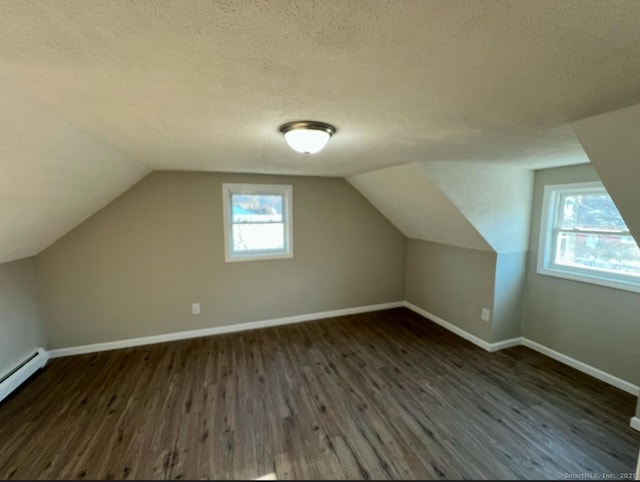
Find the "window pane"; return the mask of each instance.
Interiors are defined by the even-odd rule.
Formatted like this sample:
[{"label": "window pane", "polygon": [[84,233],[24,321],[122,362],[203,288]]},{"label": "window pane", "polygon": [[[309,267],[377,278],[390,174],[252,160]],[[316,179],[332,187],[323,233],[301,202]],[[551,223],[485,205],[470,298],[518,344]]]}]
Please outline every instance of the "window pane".
[{"label": "window pane", "polygon": [[243,224],[233,224],[233,251],[241,253],[256,250],[284,250],[284,223],[255,224],[243,223]]},{"label": "window pane", "polygon": [[561,197],[561,201],[559,217],[559,229],[584,229],[608,231],[629,231],[615,205],[607,193],[588,193],[586,194],[566,194]]},{"label": "window pane", "polygon": [[231,196],[232,204],[232,223],[257,223],[268,222],[283,223],[283,195],[256,195],[234,194]]},{"label": "window pane", "polygon": [[632,237],[628,236],[608,234],[588,234],[559,232],[557,238],[555,264],[565,266],[640,277],[640,250]]}]

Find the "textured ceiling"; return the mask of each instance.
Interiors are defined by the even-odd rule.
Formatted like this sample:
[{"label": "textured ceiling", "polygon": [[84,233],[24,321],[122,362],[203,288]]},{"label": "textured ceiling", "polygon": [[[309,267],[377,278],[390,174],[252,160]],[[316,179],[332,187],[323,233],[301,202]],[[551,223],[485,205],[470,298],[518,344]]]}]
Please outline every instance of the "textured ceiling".
[{"label": "textured ceiling", "polygon": [[472,163],[431,162],[421,164],[426,170],[430,178],[446,196],[449,201],[463,214],[465,218],[493,249],[497,253],[525,252],[528,250],[534,180],[534,171],[502,165],[484,165]]},{"label": "textured ceiling", "polygon": [[[291,173],[346,176],[400,163],[447,160],[451,157],[473,160],[477,150],[502,162],[536,164],[528,145],[542,145],[539,158],[549,162],[567,147],[552,129],[569,121],[640,102],[640,2],[633,0],[440,1],[392,0],[263,0],[195,1],[157,0],[121,1],[113,0],[5,0],[0,3],[0,76],[28,98],[44,105],[81,128],[98,135],[154,169],[189,169]],[[282,122],[308,117],[334,123],[340,131],[322,154],[304,158],[289,150],[276,129]]]},{"label": "textured ceiling", "polygon": [[[4,111],[0,124],[0,262],[35,254],[154,169],[204,170],[349,176],[416,161],[463,161],[537,167],[587,162],[584,152],[569,126],[571,121],[640,102],[640,2],[633,0],[438,1],[396,0],[233,0],[227,1],[161,0],[0,0],[0,99]],[[277,131],[279,124],[304,117],[334,123],[339,130],[323,153],[306,158],[291,151]]]},{"label": "textured ceiling", "polygon": [[0,81],[0,104],[2,108],[0,119],[0,263],[36,254],[109,202],[149,172],[149,168],[130,159],[127,155],[97,137],[63,121],[57,116],[38,106],[31,104],[7,88]]},{"label": "textured ceiling", "polygon": [[347,180],[358,190],[407,237],[478,250],[489,251],[493,249],[459,208],[454,204],[432,179],[422,163],[412,163],[387,168],[350,177]]},{"label": "textured ceiling", "polygon": [[522,252],[528,250],[531,205],[534,173],[528,169],[504,165],[458,162],[417,162],[390,167],[372,172],[352,176],[346,179],[375,206],[407,237],[444,244],[499,253]]}]

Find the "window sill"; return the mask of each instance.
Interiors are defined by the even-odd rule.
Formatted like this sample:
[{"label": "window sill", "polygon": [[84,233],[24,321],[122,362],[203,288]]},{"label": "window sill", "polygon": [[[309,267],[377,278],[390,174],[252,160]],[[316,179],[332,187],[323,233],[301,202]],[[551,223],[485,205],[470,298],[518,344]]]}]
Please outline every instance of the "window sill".
[{"label": "window sill", "polygon": [[566,270],[554,267],[553,267],[537,268],[537,274],[559,278],[600,286],[631,292],[640,293],[640,283],[629,282],[627,281],[600,276],[594,276],[570,270]]},{"label": "window sill", "polygon": [[236,256],[232,257],[226,256],[224,261],[228,263],[233,262],[256,261],[282,259],[289,259],[293,258],[293,253],[289,252],[291,253],[271,254],[261,255],[255,254],[243,256]]}]

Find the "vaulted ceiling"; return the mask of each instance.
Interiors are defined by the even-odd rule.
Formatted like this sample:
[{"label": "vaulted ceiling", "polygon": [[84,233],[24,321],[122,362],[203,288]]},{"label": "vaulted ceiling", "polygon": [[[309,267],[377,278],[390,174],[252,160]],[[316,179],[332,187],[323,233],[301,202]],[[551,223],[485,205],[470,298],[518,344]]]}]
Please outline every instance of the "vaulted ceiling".
[{"label": "vaulted ceiling", "polygon": [[[443,161],[485,162],[532,168],[588,161],[569,122],[640,102],[640,3],[634,0],[434,1],[398,0],[228,0],[224,1],[1,0],[0,7],[0,95],[4,114],[0,124],[0,262],[36,253],[154,169],[237,171],[338,176],[351,176],[405,163]],[[336,124],[338,132],[325,151],[314,157],[301,157],[288,148],[277,130],[280,123],[307,117]]]}]

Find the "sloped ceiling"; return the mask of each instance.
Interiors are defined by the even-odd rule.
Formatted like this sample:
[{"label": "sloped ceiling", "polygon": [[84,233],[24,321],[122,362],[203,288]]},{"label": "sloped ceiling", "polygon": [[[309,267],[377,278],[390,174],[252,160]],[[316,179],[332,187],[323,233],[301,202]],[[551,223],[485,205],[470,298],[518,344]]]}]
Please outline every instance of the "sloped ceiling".
[{"label": "sloped ceiling", "polygon": [[0,263],[36,254],[121,193],[149,172],[149,168],[134,161],[121,151],[92,134],[80,130],[39,106],[34,105],[3,86],[0,81],[0,104],[2,108],[0,119]]},{"label": "sloped ceiling", "polygon": [[531,204],[533,188],[533,170],[497,164],[488,164],[453,162],[439,162],[433,163],[419,162],[389,168],[349,177],[348,181],[358,190],[409,238],[435,242],[473,249],[506,253],[528,251]]},{"label": "sloped ceiling", "polygon": [[[566,124],[576,120],[640,102],[640,2],[587,0],[487,1],[337,0],[294,2],[290,0],[143,0],[127,2],[108,0],[7,0],[0,2],[0,96],[6,104],[0,138],[0,183],[6,187],[0,212],[0,261],[36,253],[152,169],[200,170],[350,176],[406,163],[437,161],[492,162],[537,168],[586,161]],[[339,131],[324,152],[304,158],[288,149],[277,129],[281,123],[304,117],[335,123]],[[470,244],[487,247],[476,239]]]},{"label": "sloped ceiling", "polygon": [[410,238],[430,241],[472,249],[492,251],[492,248],[465,217],[432,180],[422,163],[412,163],[349,177],[348,181],[355,187],[406,236]]},{"label": "sloped ceiling", "polygon": [[599,176],[602,180],[630,230],[636,240],[640,242],[640,105],[635,106],[596,116],[574,123],[574,129]]},{"label": "sloped ceiling", "polygon": [[436,163],[422,163],[431,178],[447,197],[463,214],[466,219],[482,236],[497,253],[523,252],[528,250],[531,207],[533,192],[534,173],[530,170],[506,165],[490,165],[475,163],[434,162]]}]

